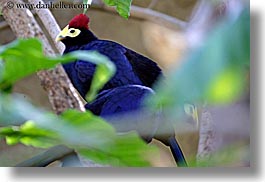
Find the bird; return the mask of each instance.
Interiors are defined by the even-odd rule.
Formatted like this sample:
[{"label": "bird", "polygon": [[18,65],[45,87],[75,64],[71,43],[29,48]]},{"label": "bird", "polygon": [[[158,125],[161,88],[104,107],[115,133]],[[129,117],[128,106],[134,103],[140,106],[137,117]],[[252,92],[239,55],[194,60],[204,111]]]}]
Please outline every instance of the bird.
[{"label": "bird", "polygon": [[[65,28],[60,32],[56,38],[56,41],[61,41],[66,46],[65,50],[63,54],[78,50],[96,51],[106,56],[115,64],[116,68],[116,72],[112,79],[101,89],[104,90],[125,85],[141,85],[146,86],[151,88],[160,77],[162,77],[162,71],[160,67],[155,62],[148,58],[116,42],[108,40],[101,40],[91,31],[89,27],[89,23],[90,19],[84,14],[79,14],[73,18]],[[77,61],[63,64],[65,70],[72,83],[77,90],[84,99],[90,88],[91,82],[95,69],[95,64],[86,61],[78,60]]]},{"label": "bird", "polygon": [[[57,36],[56,41],[61,41],[66,47],[63,55],[77,50],[92,51],[96,51],[108,57],[116,66],[116,73],[105,85],[99,92],[95,100],[86,104],[85,108],[93,113],[106,119],[110,123],[111,117],[117,115],[125,114],[140,110],[144,108],[143,102],[145,97],[151,94],[155,94],[152,88],[160,77],[164,77],[162,71],[156,63],[150,59],[116,42],[108,40],[100,40],[89,28],[89,18],[84,14],[79,14],[72,19],[69,23]],[[95,69],[96,65],[87,61],[77,60],[76,61],[64,64],[63,67],[65,70],[73,85],[84,99],[89,90]],[[145,136],[141,136],[146,142],[150,142],[151,138],[156,138],[168,146],[169,146],[176,161],[178,166],[187,166],[186,160],[180,147],[176,140],[174,131],[173,130],[166,135],[155,135],[161,130],[169,124],[162,123],[157,126],[148,126],[151,131],[153,128],[153,135],[147,139]],[[116,125],[120,129],[120,123]],[[136,123],[131,123],[129,124],[133,125]],[[171,125],[169,128],[173,128]],[[139,127],[134,129],[139,129]]]}]

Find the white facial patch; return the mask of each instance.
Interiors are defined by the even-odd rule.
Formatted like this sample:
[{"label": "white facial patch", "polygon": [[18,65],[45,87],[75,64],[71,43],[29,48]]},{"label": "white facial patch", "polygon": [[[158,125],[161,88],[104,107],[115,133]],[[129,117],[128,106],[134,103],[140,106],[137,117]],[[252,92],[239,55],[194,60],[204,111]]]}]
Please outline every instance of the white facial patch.
[{"label": "white facial patch", "polygon": [[71,38],[76,37],[82,32],[78,29],[72,28],[69,29],[69,25],[67,25],[61,32],[59,36],[66,37],[73,37]]},{"label": "white facial patch", "polygon": [[71,28],[68,30],[67,36],[70,37],[77,37],[81,32],[79,29]]}]

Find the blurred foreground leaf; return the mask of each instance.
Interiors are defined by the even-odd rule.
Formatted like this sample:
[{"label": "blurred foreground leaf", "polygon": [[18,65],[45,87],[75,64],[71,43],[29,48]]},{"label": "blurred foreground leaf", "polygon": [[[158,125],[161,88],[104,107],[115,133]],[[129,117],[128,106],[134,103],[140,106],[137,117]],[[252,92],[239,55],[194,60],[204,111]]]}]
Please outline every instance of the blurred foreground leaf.
[{"label": "blurred foreground leaf", "polygon": [[157,88],[157,94],[147,100],[148,105],[152,108],[158,108],[161,106],[167,110],[169,114],[176,114],[176,108],[183,105],[186,101],[197,103],[206,101],[211,104],[222,104],[232,102],[239,98],[243,92],[247,82],[247,75],[249,71],[250,59],[250,16],[249,9],[246,9],[236,20],[226,19],[209,35],[203,46],[192,51],[180,67],[170,73],[167,80],[164,82],[160,82]]},{"label": "blurred foreground leaf", "polygon": [[[150,164],[146,154],[154,152],[154,148],[149,146],[134,132],[119,134],[117,134],[113,127],[99,117],[95,116],[90,112],[86,112],[84,113],[72,110],[67,111],[60,116],[40,110],[28,103],[23,101],[18,97],[12,99],[6,96],[0,96],[1,101],[9,101],[8,106],[4,102],[0,102],[0,126],[6,126],[1,128],[0,129],[0,136],[6,138],[8,144],[15,144],[19,142],[27,145],[41,148],[45,148],[56,145],[65,145],[74,149],[86,158],[102,164],[107,164],[115,166],[149,166]],[[9,124],[16,125],[10,127]],[[5,116],[13,116],[11,117],[3,117]],[[24,123],[23,121],[29,121]]]},{"label": "blurred foreground leaf", "polygon": [[44,56],[41,43],[38,39],[31,39],[23,40],[21,39],[13,42],[5,46],[0,47],[0,90],[5,90],[12,86],[15,82],[40,70],[52,68],[56,65],[60,63],[65,63],[79,59],[91,62],[97,65],[95,73],[92,82],[91,89],[88,95],[89,100],[93,100],[96,94],[115,73],[115,65],[105,56],[98,53],[94,51],[78,51],[72,52],[63,56],[50,57]]},{"label": "blurred foreground leaf", "polygon": [[13,126],[0,128],[0,136],[2,136],[6,137],[6,143],[9,145],[14,145],[21,142],[21,143],[39,148],[45,148],[50,147],[56,144],[55,139],[56,141],[56,134],[51,131],[50,131],[43,129],[38,128],[33,121],[28,121],[23,124],[24,125],[18,126]]},{"label": "blurred foreground leaf", "polygon": [[[58,116],[35,107],[17,96],[12,97],[7,95],[0,94],[0,128],[0,137],[5,137],[8,144],[13,144],[22,143],[26,145],[41,148],[45,148],[57,145],[65,145],[78,151],[85,157],[99,163],[120,166],[146,166],[150,165],[144,153],[154,151],[135,133],[131,133],[117,134],[113,127],[100,118],[89,112],[83,113],[71,110],[67,111],[60,116]],[[88,97],[89,100],[93,100],[97,93],[104,85],[115,73],[115,66],[108,58],[96,52],[78,51],[62,56],[52,57],[48,57],[43,54],[41,43],[36,39],[30,39],[26,40],[18,40],[5,46],[0,47],[0,90],[4,90],[20,79],[42,69],[49,69],[60,63],[65,63],[78,59],[92,62],[97,65]]]}]

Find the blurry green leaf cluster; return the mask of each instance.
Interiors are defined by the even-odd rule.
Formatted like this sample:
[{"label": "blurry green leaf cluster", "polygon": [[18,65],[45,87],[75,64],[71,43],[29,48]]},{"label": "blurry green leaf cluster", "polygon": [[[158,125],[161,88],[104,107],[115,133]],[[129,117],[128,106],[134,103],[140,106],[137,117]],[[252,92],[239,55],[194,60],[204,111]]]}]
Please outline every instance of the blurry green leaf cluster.
[{"label": "blurry green leaf cluster", "polygon": [[[1,99],[8,99],[11,105],[19,105],[11,110],[7,109],[3,102],[0,103],[0,123],[2,125],[6,125],[9,123],[13,123],[13,125],[0,128],[0,137],[6,137],[7,143],[13,145],[19,143],[29,146],[33,146],[39,148],[46,148],[62,144],[74,149],[82,156],[99,163],[108,165],[119,166],[146,166],[150,165],[146,156],[147,152],[152,152],[153,148],[145,144],[136,133],[132,132],[131,133],[117,134],[113,127],[99,117],[95,116],[90,112],[85,112],[85,113],[73,110],[67,111],[60,116],[45,112],[36,108],[29,103],[24,102],[18,96],[13,99],[6,96],[1,96]],[[26,121],[25,123],[18,125],[16,123],[13,119],[10,121],[6,118],[1,116],[6,115],[14,115],[15,112],[16,118],[20,118]]]},{"label": "blurry green leaf cluster", "polygon": [[36,127],[34,121],[28,121],[23,124],[24,125],[18,126],[11,126],[0,128],[0,136],[6,137],[6,143],[9,145],[14,145],[21,142],[22,143],[26,145],[28,145],[36,147],[40,147],[45,148],[50,147],[56,144],[54,141],[56,140],[57,136],[54,132]]},{"label": "blurry green leaf cluster", "polygon": [[14,83],[19,80],[42,69],[47,69],[52,68],[59,63],[64,63],[78,59],[91,62],[97,65],[97,67],[92,82],[91,90],[87,97],[92,101],[97,93],[112,76],[115,72],[115,66],[108,58],[96,52],[86,52],[78,51],[62,56],[48,57],[43,54],[41,43],[36,39],[29,39],[25,40],[18,40],[5,46],[0,47],[0,137],[5,137],[8,144],[13,144],[22,143],[25,145],[41,148],[45,148],[62,144],[74,149],[83,156],[89,159],[99,163],[116,166],[146,166],[150,165],[144,153],[153,151],[153,148],[149,147],[135,132],[118,134],[111,125],[89,112],[84,113],[72,110],[67,111],[61,115],[58,116],[35,107],[28,102],[16,95],[11,95],[6,88],[11,88]]},{"label": "blurry green leaf cluster", "polygon": [[121,16],[127,19],[129,18],[130,14],[130,9],[132,1],[133,0],[103,0],[104,3],[109,6],[115,6],[117,11],[120,15]]},{"label": "blurry green leaf cluster", "polygon": [[237,100],[243,93],[247,91],[250,62],[250,14],[249,9],[245,9],[240,16],[236,18],[226,18],[215,27],[209,34],[202,46],[190,51],[188,56],[183,60],[183,64],[169,74],[168,78],[159,83],[156,89],[158,93],[147,100],[148,106],[155,109],[162,107],[166,110],[168,115],[176,115],[176,108],[178,108],[187,102],[197,103],[220,104],[227,104]]},{"label": "blurry green leaf cluster", "polygon": [[93,100],[95,98],[97,91],[101,89],[115,73],[115,65],[105,56],[98,53],[94,51],[89,52],[87,51],[78,51],[72,52],[66,55],[53,57],[48,57],[43,54],[42,46],[38,39],[31,39],[25,40],[21,40],[15,41],[7,45],[0,48],[0,59],[5,61],[0,62],[0,66],[3,69],[0,74],[0,90],[6,90],[10,88],[16,81],[33,73],[42,69],[48,69],[53,67],[60,63],[66,63],[78,59],[91,62],[97,65],[95,73],[92,82],[91,89],[87,96],[89,101]]}]

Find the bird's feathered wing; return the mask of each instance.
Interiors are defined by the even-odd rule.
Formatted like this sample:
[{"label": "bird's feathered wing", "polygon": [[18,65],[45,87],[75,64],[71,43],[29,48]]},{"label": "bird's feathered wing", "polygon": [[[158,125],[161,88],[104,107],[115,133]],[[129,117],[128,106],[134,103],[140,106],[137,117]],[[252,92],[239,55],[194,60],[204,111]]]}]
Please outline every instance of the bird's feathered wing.
[{"label": "bird's feathered wing", "polygon": [[[114,77],[104,86],[103,90],[130,84],[133,85],[141,85],[150,87],[157,81],[158,77],[162,74],[160,69],[155,62],[117,43],[111,41],[103,40],[95,40],[85,45],[78,47],[73,47],[65,51],[65,53],[70,52],[76,50],[90,50],[97,51],[102,54],[108,57],[117,67],[117,71]],[[83,97],[88,92],[95,69],[95,65],[89,62],[78,60],[76,62],[72,63],[65,64],[64,67],[72,82],[77,89]]]},{"label": "bird's feathered wing", "polygon": [[132,66],[134,71],[141,80],[145,86],[152,88],[153,84],[158,80],[158,78],[162,76],[162,71],[155,62],[144,56],[137,53],[136,52],[129,49],[126,49],[125,55]]}]

